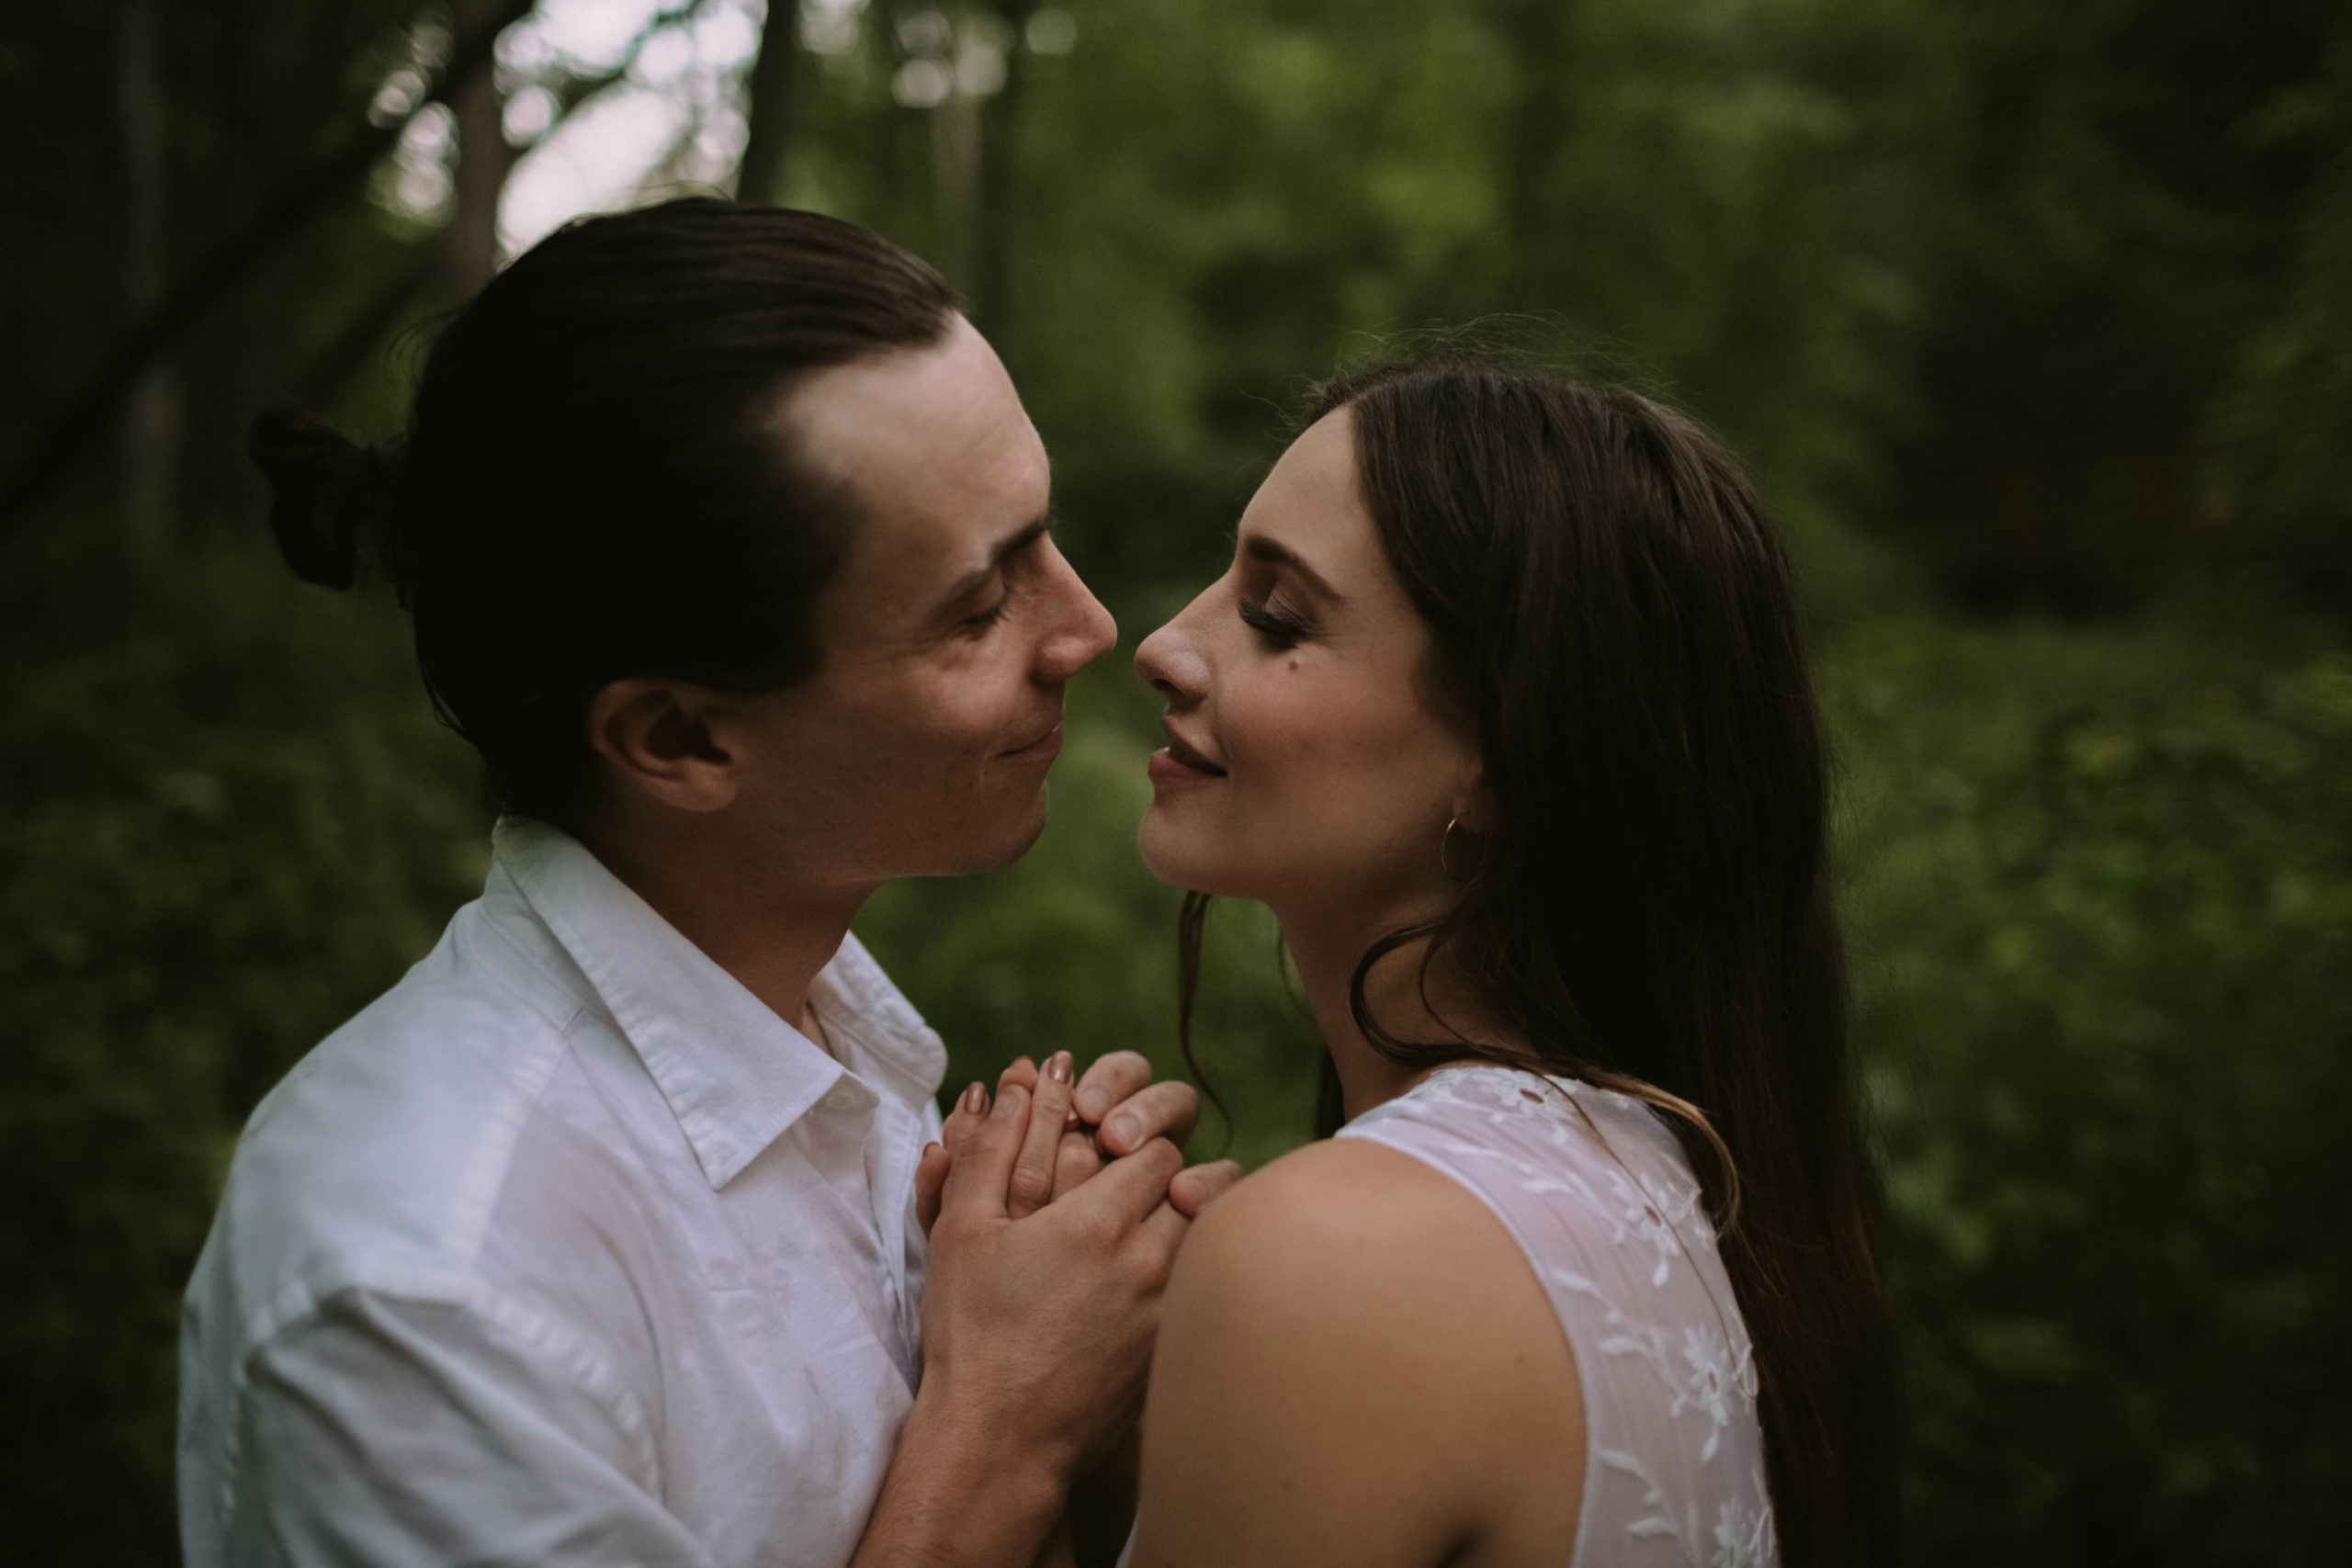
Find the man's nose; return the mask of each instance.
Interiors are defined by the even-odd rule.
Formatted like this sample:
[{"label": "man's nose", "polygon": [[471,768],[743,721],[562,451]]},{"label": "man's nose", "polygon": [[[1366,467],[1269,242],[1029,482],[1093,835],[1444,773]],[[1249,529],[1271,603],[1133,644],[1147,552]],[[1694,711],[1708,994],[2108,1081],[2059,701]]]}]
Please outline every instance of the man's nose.
[{"label": "man's nose", "polygon": [[1052,555],[1052,591],[1056,596],[1058,624],[1039,649],[1038,679],[1047,683],[1060,683],[1115,645],[1117,638],[1116,622],[1057,549]]}]

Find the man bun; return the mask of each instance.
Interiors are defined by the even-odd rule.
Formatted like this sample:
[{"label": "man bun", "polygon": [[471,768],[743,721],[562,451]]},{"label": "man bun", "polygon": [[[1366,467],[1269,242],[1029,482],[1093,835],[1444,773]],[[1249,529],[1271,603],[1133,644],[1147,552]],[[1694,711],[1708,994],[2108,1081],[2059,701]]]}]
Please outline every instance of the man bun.
[{"label": "man bun", "polygon": [[364,558],[382,555],[381,530],[391,509],[401,447],[356,443],[322,420],[292,410],[261,414],[250,428],[247,455],[265,476],[274,494],[268,519],[287,563],[303,581],[341,592],[354,587]]}]

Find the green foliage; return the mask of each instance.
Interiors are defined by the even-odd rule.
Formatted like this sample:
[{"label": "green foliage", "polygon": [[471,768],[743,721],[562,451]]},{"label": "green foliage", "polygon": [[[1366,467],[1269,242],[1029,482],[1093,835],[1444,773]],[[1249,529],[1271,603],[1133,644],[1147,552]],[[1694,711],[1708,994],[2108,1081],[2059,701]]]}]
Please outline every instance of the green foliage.
[{"label": "green foliage", "polygon": [[1867,1053],[1894,1220],[1890,1269],[1911,1368],[1911,1540],[1928,1562],[2317,1562],[2352,1529],[2352,1381],[2339,1348],[2352,1323],[2352,1244],[2324,1216],[2352,1174],[2343,1134],[2352,1100],[2352,661],[2216,658],[2210,639],[2172,633],[1967,632],[1908,619],[1870,626],[1837,651],[1832,683],[1854,802],[1846,916],[1860,942],[1858,1032]]},{"label": "green foliage", "polygon": [[[1949,0],[1923,9],[1952,30],[1939,178],[1904,204],[1938,239],[1910,279],[1920,314],[1907,351],[1909,394],[1891,408],[1879,434],[1886,477],[1875,522],[1934,568],[1947,586],[1984,607],[2119,608],[2159,599],[2188,571],[2246,566],[2245,535],[2275,553],[2298,520],[2273,514],[2287,495],[2241,487],[2233,516],[2216,503],[2230,467],[2214,461],[2215,424],[2273,427],[2237,390],[2245,371],[2268,389],[2333,358],[2345,322],[2320,304],[2335,281],[2323,174],[2350,146],[2340,67],[2351,14],[2333,0],[2287,0],[2249,7],[2133,0]],[[2266,337],[2301,251],[2309,292]],[[2327,514],[2340,536],[2340,498]]]},{"label": "green foliage", "polygon": [[225,563],[127,589],[67,555],[14,551],[0,591],[0,1269],[12,1282],[0,1323],[0,1379],[10,1411],[0,1462],[11,1517],[34,1517],[81,1562],[160,1562],[174,1554],[171,1456],[178,1303],[243,1116],[277,1075],[422,953],[486,868],[485,829],[469,764],[424,708],[398,628],[384,621],[354,626],[348,609],[248,565]]},{"label": "green foliage", "polygon": [[2274,570],[2341,601],[2352,593],[2352,458],[2344,437],[2352,425],[2352,39],[2335,47],[2324,75],[2279,96],[2262,118],[2264,141],[2316,151],[2322,168],[2296,241],[2290,280],[2269,317],[2241,345],[2237,383],[2215,411],[2213,438],[2221,454],[2219,514],[2233,554],[2271,564]]}]

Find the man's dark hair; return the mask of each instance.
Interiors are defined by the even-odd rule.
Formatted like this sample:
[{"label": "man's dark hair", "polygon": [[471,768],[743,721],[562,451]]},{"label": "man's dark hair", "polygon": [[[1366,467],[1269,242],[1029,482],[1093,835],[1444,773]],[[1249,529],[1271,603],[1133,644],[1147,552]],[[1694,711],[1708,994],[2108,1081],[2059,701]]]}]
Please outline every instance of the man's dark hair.
[{"label": "man's dark hair", "polygon": [[854,513],[845,488],[802,463],[777,415],[785,391],[809,372],[944,339],[955,313],[953,293],[931,267],[875,234],[815,213],[694,198],[567,224],[516,260],[449,323],[428,356],[404,436],[381,447],[356,445],[310,416],[279,411],[255,420],[249,449],[275,492],[270,521],[288,561],[305,581],[345,590],[372,564],[413,615],[418,662],[439,713],[481,752],[501,807],[572,826],[594,773],[583,713],[599,687],[626,676],[666,676],[731,691],[777,690],[808,677],[820,660],[813,605],[839,564]]}]

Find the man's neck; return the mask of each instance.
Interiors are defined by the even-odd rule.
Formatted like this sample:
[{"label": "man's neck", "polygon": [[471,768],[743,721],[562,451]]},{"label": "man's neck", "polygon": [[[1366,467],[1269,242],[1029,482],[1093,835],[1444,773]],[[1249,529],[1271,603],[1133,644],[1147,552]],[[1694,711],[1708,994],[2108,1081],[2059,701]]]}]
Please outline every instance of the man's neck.
[{"label": "man's neck", "polygon": [[808,1005],[810,985],[839,950],[872,886],[820,886],[796,876],[699,820],[673,829],[632,822],[626,831],[608,826],[582,837],[602,863],[691,942],[786,1021],[822,1043]]}]

